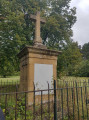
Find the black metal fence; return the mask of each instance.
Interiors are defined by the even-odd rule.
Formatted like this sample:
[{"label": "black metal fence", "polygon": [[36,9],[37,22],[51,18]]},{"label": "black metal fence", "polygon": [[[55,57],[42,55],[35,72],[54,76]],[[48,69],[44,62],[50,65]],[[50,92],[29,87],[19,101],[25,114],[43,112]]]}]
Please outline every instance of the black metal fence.
[{"label": "black metal fence", "polygon": [[[54,89],[49,89],[49,83],[48,86],[48,90],[35,90],[35,85],[33,91],[22,92],[6,93],[0,93],[0,105],[5,115],[6,119],[7,120],[89,120],[89,91],[89,86],[84,86],[78,87],[78,85],[76,82],[76,86],[72,87],[58,88],[56,88],[56,82],[54,82]],[[47,94],[45,96],[45,91],[46,91]]]},{"label": "black metal fence", "polygon": [[[6,92],[10,93],[8,92],[14,92],[18,91],[19,86],[20,82],[18,81],[12,81],[14,80],[10,81],[9,80],[5,81],[1,80],[0,83],[0,93],[8,93]],[[89,80],[85,81],[87,80],[81,81],[76,81],[78,80],[74,81],[70,81],[62,80],[58,80],[58,86],[59,88],[72,87],[76,87],[76,82],[77,84],[77,86],[80,87],[85,86],[89,86]]]},{"label": "black metal fence", "polygon": [[60,88],[69,87],[76,87],[76,82],[77,84],[77,86],[80,87],[85,86],[89,86],[89,78],[88,80],[80,81],[74,80],[76,81],[72,81],[60,80],[58,81],[58,85]]},{"label": "black metal fence", "polygon": [[19,81],[16,81],[16,82],[12,80],[13,81],[7,81],[9,80],[5,81],[1,80],[0,83],[0,93],[4,93],[15,92],[18,90],[19,86]]}]

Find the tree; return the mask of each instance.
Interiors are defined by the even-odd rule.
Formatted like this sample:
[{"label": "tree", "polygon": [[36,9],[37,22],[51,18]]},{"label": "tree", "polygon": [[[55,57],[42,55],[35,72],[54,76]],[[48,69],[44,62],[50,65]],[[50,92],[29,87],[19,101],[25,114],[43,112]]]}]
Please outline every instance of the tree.
[{"label": "tree", "polygon": [[89,60],[89,42],[87,43],[85,43],[82,48],[82,51],[84,59]]},{"label": "tree", "polygon": [[19,11],[17,17],[16,15],[14,9],[13,11],[15,5],[13,0],[13,4],[9,1],[3,1],[1,0],[0,3],[1,8],[0,11],[1,17],[2,15],[4,19],[1,18],[0,25],[0,39],[1,37],[0,44],[0,51],[1,49],[0,54],[0,74],[4,76],[9,75],[10,75],[14,72],[12,71],[18,70],[18,67],[17,56],[16,56],[20,49],[21,45],[26,44],[24,35],[22,31],[23,31],[23,29],[22,25],[23,25],[22,21],[24,21],[23,17],[22,12]]},{"label": "tree", "polygon": [[59,73],[63,73],[62,74],[71,76],[74,75],[74,74],[76,70],[76,65],[78,65],[82,60],[82,55],[79,48],[78,47],[78,43],[76,42],[72,42],[67,45],[65,47],[62,51],[62,53],[59,57],[58,62],[58,67],[59,65],[58,69]]},{"label": "tree", "polygon": [[89,60],[84,60],[82,61],[77,65],[76,66],[75,76],[84,77],[89,77]]},{"label": "tree", "polygon": [[60,47],[62,47],[69,42],[72,35],[73,35],[71,27],[73,26],[76,21],[76,15],[75,17],[76,12],[76,8],[71,9],[69,8],[69,4],[71,0],[52,0],[50,4],[51,8],[51,10],[49,14],[48,12],[47,21],[47,22],[44,28],[43,29],[43,34],[42,32],[43,40],[44,40],[43,43],[47,44],[47,46],[53,49],[60,49]]},{"label": "tree", "polygon": [[77,70],[73,73],[77,76],[84,77],[89,77],[89,43],[85,43],[81,49],[80,48],[82,55],[83,53],[83,60],[77,65],[76,65],[75,69]]},{"label": "tree", "polygon": [[[28,0],[0,0],[0,43],[0,71],[4,70],[2,71],[4,72],[0,72],[1,75],[5,75],[7,71],[13,68],[13,72],[14,71],[19,70],[18,67],[17,61],[18,61],[16,54],[26,45],[31,45],[33,44],[34,34],[34,23],[30,20],[29,15],[32,14],[36,14],[36,11],[39,10],[41,11],[41,16],[44,17],[46,16],[47,22],[45,25],[42,25],[42,31],[41,35],[43,39],[43,44],[46,44],[48,48],[53,49],[57,49],[59,50],[64,47],[64,45],[69,43],[70,41],[70,39],[73,34],[71,28],[76,21],[76,15],[75,17],[76,11],[76,9],[74,8],[70,9],[69,4],[71,0]],[[9,69],[1,69],[7,67]],[[2,61],[4,60],[5,62]]]}]

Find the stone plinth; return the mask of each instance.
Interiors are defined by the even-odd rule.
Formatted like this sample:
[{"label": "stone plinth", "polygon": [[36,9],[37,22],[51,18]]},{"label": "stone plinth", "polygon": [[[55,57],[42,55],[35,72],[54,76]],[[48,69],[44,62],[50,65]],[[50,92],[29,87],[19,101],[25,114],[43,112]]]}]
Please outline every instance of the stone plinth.
[{"label": "stone plinth", "polygon": [[[40,82],[40,84],[45,83],[42,85],[46,84],[45,80],[46,78],[46,81],[50,82],[50,79],[54,80],[55,79],[56,81],[57,75],[57,56],[58,56],[60,52],[52,50],[46,49],[44,49],[36,47],[33,46],[33,47],[28,46],[24,48],[18,55],[18,56],[20,59],[20,91],[33,91],[34,89],[34,82],[36,87],[36,85],[35,81],[36,83],[37,78],[41,80],[39,81],[38,79],[38,82]],[[33,93],[30,93],[28,96],[28,104],[32,104],[33,102]],[[40,98],[38,94],[36,94],[36,101],[39,101]],[[44,93],[44,96],[47,96],[47,93]],[[41,78],[38,76],[40,76],[39,71],[41,74]],[[46,88],[47,86],[44,86],[43,89],[44,89],[44,87]],[[42,88],[35,88],[38,89],[42,89]],[[47,74],[48,78],[46,77],[45,77]],[[52,76],[52,78],[50,78],[48,77]],[[42,73],[43,75],[43,79],[42,78]],[[42,68],[41,70],[41,66],[43,66]],[[42,79],[43,81],[42,83],[41,81]],[[44,98],[48,99],[47,97]],[[44,75],[43,73],[44,71]],[[48,71],[48,75],[47,73]],[[47,101],[46,99],[45,101]]]}]

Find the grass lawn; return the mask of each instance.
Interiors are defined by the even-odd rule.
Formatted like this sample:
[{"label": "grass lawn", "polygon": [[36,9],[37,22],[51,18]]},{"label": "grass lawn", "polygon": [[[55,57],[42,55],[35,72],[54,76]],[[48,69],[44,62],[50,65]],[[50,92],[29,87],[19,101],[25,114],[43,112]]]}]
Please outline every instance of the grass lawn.
[{"label": "grass lawn", "polygon": [[[69,115],[71,118],[70,120],[73,120],[73,114],[75,119],[76,120],[78,120],[78,111],[79,109],[79,115],[80,119],[79,120],[83,120],[83,110],[84,112],[84,120],[87,120],[87,110],[89,110],[88,105],[89,107],[88,102],[86,105],[87,100],[89,100],[89,89],[88,85],[87,87],[80,87],[76,89],[76,88],[61,89],[57,91],[58,93],[57,103],[57,107],[59,111],[58,115],[61,120],[62,112],[64,116],[64,120],[69,120],[68,118],[68,113],[69,111]],[[20,120],[24,119],[25,117],[25,94],[20,94],[18,93],[17,97],[20,99],[16,99],[16,94],[7,95],[7,99],[6,99],[6,95],[4,95],[0,96],[0,106],[5,113],[5,107],[9,112],[6,113],[6,119],[9,120],[16,120],[14,119],[15,113],[15,108],[17,108],[17,119]],[[69,77],[65,76],[61,78],[61,81],[69,81],[67,82],[75,81],[79,82],[80,80],[81,82],[85,81],[87,82],[89,78],[89,77]],[[41,108],[37,108],[39,107],[36,105],[35,114],[34,113],[33,115],[33,111],[29,109],[26,114],[27,114],[27,119],[32,120],[33,120],[33,116],[35,115],[36,119],[38,117],[40,118],[36,120],[40,120],[41,119],[41,115],[40,117],[39,115]],[[2,81],[7,83],[7,81],[10,82],[18,82],[20,80],[20,76],[11,76],[13,77],[4,78],[0,78],[0,82]],[[44,106],[46,105],[42,106],[43,112],[44,113],[43,116],[44,118],[49,116],[48,110],[48,106],[47,105],[47,109],[46,111],[46,106]],[[52,108],[50,108],[50,116],[54,117],[53,116],[52,111],[51,109],[54,109]],[[5,104],[5,101],[7,100],[7,104]],[[39,106],[41,107],[40,103]],[[17,102],[15,101],[18,100]],[[71,85],[70,83],[69,85]],[[81,91],[82,89],[82,93]],[[60,113],[60,117],[59,115]],[[64,82],[63,83],[64,85]],[[41,104],[41,101],[40,102]]]},{"label": "grass lawn", "polygon": [[[88,82],[89,78],[89,77],[75,77],[67,76],[63,76],[63,78],[62,76],[60,80],[64,81],[62,80],[66,81],[70,81],[70,82],[74,81],[81,82],[79,81],[84,82],[84,81]],[[6,81],[11,82],[13,81],[14,82],[19,82],[20,80],[20,76],[9,76],[11,77],[3,78],[0,77],[0,83],[1,81],[4,82],[8,82]]]},{"label": "grass lawn", "polygon": [[7,83],[8,82],[12,82],[13,80],[13,84],[15,82],[19,82],[20,80],[20,76],[9,76],[11,77],[3,78],[0,77],[0,84],[2,82],[6,82]]},{"label": "grass lawn", "polygon": [[89,77],[75,77],[67,76],[63,76],[63,78],[62,76],[60,80],[69,81],[75,81],[80,82],[78,81],[84,82],[84,81],[88,82]]},{"label": "grass lawn", "polygon": [[70,87],[74,87],[72,86],[76,87],[76,83],[77,81],[77,85],[78,87],[87,85],[88,87],[89,85],[89,77],[75,77],[67,76],[63,76],[63,78],[62,76],[60,80],[59,78],[59,80],[58,84],[59,82],[58,87],[60,88],[67,87],[65,86]]}]

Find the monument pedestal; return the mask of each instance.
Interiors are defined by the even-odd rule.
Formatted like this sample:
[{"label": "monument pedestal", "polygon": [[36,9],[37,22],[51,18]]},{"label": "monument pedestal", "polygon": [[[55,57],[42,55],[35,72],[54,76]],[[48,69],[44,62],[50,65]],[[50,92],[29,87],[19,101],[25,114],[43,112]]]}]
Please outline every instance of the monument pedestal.
[{"label": "monument pedestal", "polygon": [[[34,90],[34,86],[35,84],[35,89],[38,90],[44,89],[48,89],[48,82],[51,89],[52,87],[53,89],[53,80],[56,80],[57,78],[57,56],[58,56],[60,52],[52,50],[39,48],[34,46],[33,47],[29,46],[25,47],[18,55],[18,56],[20,59],[20,91],[32,91]],[[32,104],[33,102],[33,93],[29,93],[28,98],[28,104]],[[46,97],[48,93],[49,92],[43,92],[44,97],[47,99]],[[38,97],[36,97],[36,101],[39,101],[40,98]],[[39,96],[38,92],[37,94],[36,92],[36,96]]]}]

